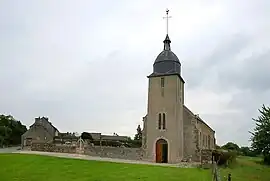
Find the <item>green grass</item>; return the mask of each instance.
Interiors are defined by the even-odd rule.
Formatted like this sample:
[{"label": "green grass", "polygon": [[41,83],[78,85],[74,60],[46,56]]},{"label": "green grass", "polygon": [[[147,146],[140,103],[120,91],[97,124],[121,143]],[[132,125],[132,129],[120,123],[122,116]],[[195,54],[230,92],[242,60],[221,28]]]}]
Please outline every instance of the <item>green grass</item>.
[{"label": "green grass", "polygon": [[[211,181],[211,169],[206,170],[195,168],[178,168],[157,166],[143,165],[116,163],[93,161],[82,160],[61,158],[37,155],[17,154],[0,154],[0,180],[5,181],[81,181],[133,181],[137,180],[144,181]],[[239,157],[236,164],[229,168],[221,168],[220,173],[222,177],[220,181],[225,181],[228,173],[232,173],[232,181],[270,181],[270,168],[259,163],[260,159],[261,158]]]},{"label": "green grass", "polygon": [[[226,176],[226,178],[230,172],[232,176],[232,181],[270,181],[270,167],[268,166],[262,165],[261,162],[262,159],[257,157],[238,157],[237,159],[237,163],[236,163],[229,168],[224,168],[220,169],[220,173],[222,177]],[[226,179],[224,178],[220,179],[223,181]]]},{"label": "green grass", "polygon": [[11,154],[0,154],[0,161],[1,165],[0,172],[0,180],[3,181],[72,181],[133,181],[137,180],[144,181],[177,181],[181,180],[186,181],[211,181],[211,174],[210,170],[204,170],[196,168],[179,168],[155,166],[132,164],[116,163],[93,161],[71,159],[51,157],[47,156],[35,155]]}]

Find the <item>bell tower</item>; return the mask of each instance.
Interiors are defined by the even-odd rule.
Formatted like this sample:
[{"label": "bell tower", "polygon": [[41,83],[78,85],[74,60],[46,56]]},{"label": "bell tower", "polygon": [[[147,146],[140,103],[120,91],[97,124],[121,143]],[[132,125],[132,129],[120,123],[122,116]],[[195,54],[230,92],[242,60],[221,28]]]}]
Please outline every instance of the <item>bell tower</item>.
[{"label": "bell tower", "polygon": [[183,139],[184,135],[183,126],[183,116],[184,94],[184,81],[181,75],[181,64],[178,58],[171,50],[171,41],[168,34],[168,20],[170,17],[168,16],[169,10],[166,11],[167,28],[167,32],[164,42],[163,50],[157,57],[153,66],[153,73],[148,76],[148,101],[147,116],[145,124],[145,131],[146,135],[145,144],[146,158],[150,161],[164,163],[176,163],[181,161],[183,157],[183,145],[184,147]]}]

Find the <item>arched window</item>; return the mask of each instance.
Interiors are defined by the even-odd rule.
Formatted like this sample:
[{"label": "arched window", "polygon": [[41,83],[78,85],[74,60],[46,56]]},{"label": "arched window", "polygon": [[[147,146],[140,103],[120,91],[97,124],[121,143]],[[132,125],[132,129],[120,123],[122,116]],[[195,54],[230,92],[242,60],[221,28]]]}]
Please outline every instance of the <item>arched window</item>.
[{"label": "arched window", "polygon": [[159,113],[158,122],[158,129],[161,129],[161,113]]},{"label": "arched window", "polygon": [[166,117],[164,112],[163,115],[163,129],[166,129]]}]

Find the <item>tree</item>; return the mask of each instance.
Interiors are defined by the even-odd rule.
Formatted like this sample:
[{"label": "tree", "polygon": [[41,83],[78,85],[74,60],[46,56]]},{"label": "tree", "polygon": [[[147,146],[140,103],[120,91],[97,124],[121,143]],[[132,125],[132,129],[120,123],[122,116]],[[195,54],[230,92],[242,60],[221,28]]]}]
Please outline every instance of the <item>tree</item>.
[{"label": "tree", "polygon": [[239,147],[237,144],[230,142],[227,143],[221,147],[222,149],[234,151],[239,151],[240,148]]},{"label": "tree", "polygon": [[251,145],[254,150],[259,153],[262,153],[264,158],[264,163],[269,164],[270,164],[270,107],[266,107],[264,104],[260,110],[259,108],[259,112],[260,114],[257,119],[252,118],[255,121],[256,125],[254,132],[249,132],[252,134],[251,137],[252,144]]},{"label": "tree", "polygon": [[5,126],[0,126],[0,131],[1,141],[0,145],[2,146],[3,145],[9,145],[11,135],[12,131],[9,127]]},{"label": "tree", "polygon": [[4,138],[1,134],[0,136],[0,145],[1,147],[4,143]]},{"label": "tree", "polygon": [[22,134],[26,132],[27,130],[26,126],[21,124],[21,122],[16,120],[10,115],[6,116],[7,115],[0,115],[0,146],[7,145],[17,145],[21,143],[21,138]]},{"label": "tree", "polygon": [[255,150],[251,149],[248,147],[241,147],[240,149],[240,153],[245,156],[256,157],[258,154]]},{"label": "tree", "polygon": [[81,134],[81,138],[85,140],[88,140],[93,141],[92,135],[91,134],[87,132],[84,132]]},{"label": "tree", "polygon": [[142,138],[142,131],[140,125],[138,125],[137,129],[137,133],[135,135],[134,140],[140,140],[141,142]]},{"label": "tree", "polygon": [[250,152],[250,151],[249,147],[241,147],[240,150],[241,154],[245,155],[243,156],[248,156]]}]

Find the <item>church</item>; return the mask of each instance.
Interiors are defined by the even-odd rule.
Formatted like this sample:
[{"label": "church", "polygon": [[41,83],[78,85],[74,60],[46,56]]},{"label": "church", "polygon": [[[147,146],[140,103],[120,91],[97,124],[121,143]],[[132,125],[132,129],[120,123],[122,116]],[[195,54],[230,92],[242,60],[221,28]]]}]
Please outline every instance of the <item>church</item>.
[{"label": "church", "polygon": [[[144,158],[150,162],[165,163],[177,163],[183,161],[200,161],[201,157],[201,152],[204,150],[213,150],[215,147],[215,131],[209,126],[201,118],[186,107],[184,103],[184,86],[185,82],[181,74],[181,64],[177,56],[171,51],[171,41],[167,31],[162,52],[157,57],[153,65],[153,72],[148,77],[148,96],[147,115],[143,119],[142,147],[144,150]],[[168,22],[168,9],[167,11],[167,24]]]}]

